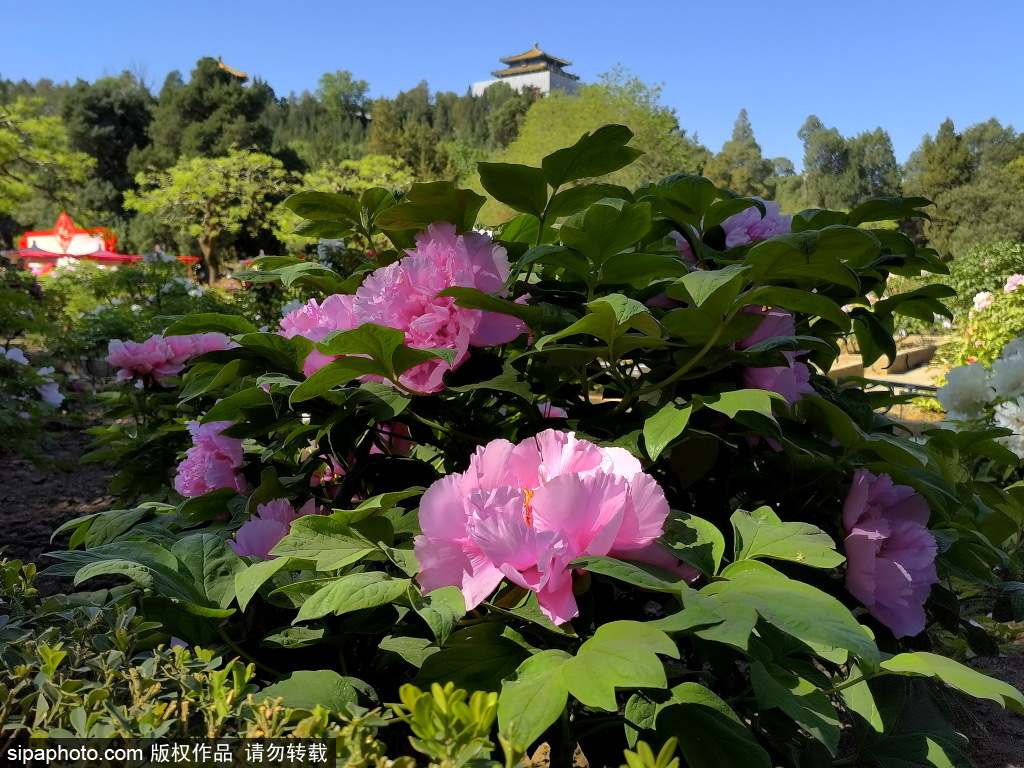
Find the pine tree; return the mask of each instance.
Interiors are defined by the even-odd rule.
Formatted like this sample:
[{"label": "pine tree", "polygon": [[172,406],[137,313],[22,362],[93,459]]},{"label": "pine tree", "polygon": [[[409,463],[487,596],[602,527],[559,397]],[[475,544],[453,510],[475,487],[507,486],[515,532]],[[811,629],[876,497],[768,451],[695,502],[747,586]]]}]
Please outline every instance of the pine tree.
[{"label": "pine tree", "polygon": [[769,197],[771,192],[767,182],[773,171],[773,163],[763,157],[760,145],[756,142],[746,110],[742,108],[735,122],[731,139],[723,144],[722,150],[710,160],[704,170],[704,175],[717,185],[725,188],[741,196]]}]

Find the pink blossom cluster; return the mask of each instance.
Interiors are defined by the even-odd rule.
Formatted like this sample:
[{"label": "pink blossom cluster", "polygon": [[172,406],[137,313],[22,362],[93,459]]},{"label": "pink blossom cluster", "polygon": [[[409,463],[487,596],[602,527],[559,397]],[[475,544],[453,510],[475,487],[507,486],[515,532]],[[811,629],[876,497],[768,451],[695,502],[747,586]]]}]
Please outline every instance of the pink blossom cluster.
[{"label": "pink blossom cluster", "polygon": [[238,345],[222,333],[202,333],[167,337],[157,334],[142,342],[126,341],[115,339],[109,341],[107,363],[120,368],[116,379],[123,381],[138,377],[137,386],[141,387],[145,383],[158,381],[164,386],[171,386],[162,380],[177,376],[189,361],[200,354],[232,348]]},{"label": "pink blossom cluster", "polygon": [[[805,363],[797,361],[796,357],[805,351],[785,351],[781,353],[789,363],[784,366],[756,367],[744,367],[742,374],[743,387],[772,391],[782,395],[788,405],[792,405],[802,398],[804,394],[813,394],[814,390],[809,383],[810,369]],[[795,322],[791,313],[783,309],[758,307],[745,307],[744,312],[760,314],[763,318],[755,331],[745,339],[735,345],[737,349],[744,350],[769,339],[781,337],[790,337],[796,335]]]},{"label": "pink blossom cluster", "polygon": [[1010,293],[1016,290],[1024,281],[1024,274],[1011,274],[1005,284],[1003,289],[1004,293]]},{"label": "pink blossom cluster", "polygon": [[974,309],[979,312],[983,311],[991,305],[994,300],[994,295],[990,292],[984,291],[976,294],[973,298]]},{"label": "pink blossom cluster", "polygon": [[174,482],[174,489],[184,497],[196,497],[220,488],[232,488],[241,493],[248,493],[249,487],[238,471],[242,464],[243,455],[242,440],[220,434],[235,423],[231,421],[221,421],[202,423],[191,421],[186,425],[194,444],[186,453],[186,457],[178,467]]},{"label": "pink blossom cluster", "polygon": [[855,473],[853,483],[844,505],[843,521],[847,536],[843,545],[848,561],[846,583],[849,590],[875,618],[891,629],[896,637],[917,635],[925,628],[924,605],[932,585],[938,582],[935,564],[937,549],[936,540],[927,529],[929,510],[924,498],[908,486],[894,485],[890,476],[884,474],[877,476],[861,468]]},{"label": "pink blossom cluster", "polygon": [[[451,366],[440,358],[420,364],[400,375],[399,382],[414,392],[433,393],[443,389],[442,377],[446,371],[458,368],[468,358],[470,346],[491,346],[509,342],[528,329],[519,319],[508,315],[458,307],[453,298],[437,296],[446,289],[453,287],[470,287],[504,296],[508,292],[501,289],[511,270],[505,249],[493,243],[488,235],[472,232],[457,235],[453,224],[438,221],[417,236],[417,246],[398,261],[370,273],[354,295],[332,295],[319,304],[315,299],[286,315],[281,324],[283,335],[290,338],[297,335],[320,342],[332,331],[353,329],[367,322],[404,331],[406,346],[422,349],[455,349],[457,354]],[[335,358],[313,350],[304,362],[303,372],[308,376]]]},{"label": "pink blossom cluster", "polygon": [[664,494],[653,478],[643,472],[639,461],[624,449],[600,447],[571,433],[548,430],[515,445],[501,438],[477,449],[465,472],[448,475],[428,488],[420,503],[420,521],[423,533],[415,539],[414,550],[421,569],[417,578],[425,593],[449,585],[461,587],[467,609],[480,605],[504,578],[537,594],[541,611],[556,623],[564,623],[579,614],[573,592],[573,570],[568,563],[583,555],[598,555],[640,561],[672,569],[689,579],[698,576],[657,545],[670,509]]},{"label": "pink blossom cluster", "polygon": [[287,499],[275,499],[265,504],[258,505],[254,514],[236,531],[234,539],[228,542],[235,553],[240,556],[274,559],[278,556],[269,553],[289,533],[291,523],[303,516],[314,514],[322,514],[323,510],[317,507],[311,499],[299,509],[295,510]]},{"label": "pink blossom cluster", "polygon": [[792,217],[788,215],[782,215],[779,204],[758,198],[754,198],[765,204],[765,213],[763,217],[758,207],[752,206],[724,220],[721,225],[726,235],[725,245],[729,249],[757,242],[778,235],[791,233]]}]

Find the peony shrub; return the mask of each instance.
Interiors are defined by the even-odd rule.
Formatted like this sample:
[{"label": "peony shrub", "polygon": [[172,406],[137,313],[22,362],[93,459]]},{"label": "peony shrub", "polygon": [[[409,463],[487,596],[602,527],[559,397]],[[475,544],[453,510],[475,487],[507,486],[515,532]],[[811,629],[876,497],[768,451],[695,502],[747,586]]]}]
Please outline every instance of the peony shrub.
[{"label": "peony shrub", "polygon": [[[458,711],[475,756],[499,747],[508,766],[546,740],[556,763],[568,760],[577,741],[591,760],[611,760],[640,739],[696,765],[845,765],[910,748],[936,766],[963,747],[933,707],[906,733],[896,693],[937,695],[948,686],[1022,709],[1021,693],[933,652],[953,642],[980,650],[989,647],[955,592],[999,589],[1024,513],[995,472],[1016,465],[994,430],[937,431],[920,444],[879,412],[886,396],[837,387],[826,375],[844,336],[854,334],[866,364],[893,354],[896,315],[932,317],[950,291],[934,283],[883,298],[888,278],[944,271],[940,260],[891,228],[890,221],[924,215],[921,199],[875,198],[847,213],[811,210],[787,218],[765,201],[737,197],[697,176],[677,175],[632,190],[593,180],[635,160],[628,128],[608,125],[533,166],[481,163],[483,189],[519,214],[489,235],[474,229],[484,197],[443,182],[414,185],[405,196],[377,187],[356,198],[308,190],[287,200],[309,235],[391,242],[349,276],[296,259],[260,258],[242,279],[279,280],[317,293],[264,331],[237,315],[191,315],[172,323],[165,338],[222,332],[234,343],[194,358],[182,373],[181,412],[167,428],[191,433],[195,444],[176,459],[180,499],[71,523],[76,550],[57,554],[59,574],[130,573],[148,595],[149,614],[188,643],[219,638],[259,662],[288,704],[402,701],[396,712],[413,723],[423,701],[473,696]],[[440,739],[436,720],[413,729],[420,740]],[[993,471],[963,472],[964,463],[985,460]],[[301,686],[302,677],[332,681],[332,686]]]}]

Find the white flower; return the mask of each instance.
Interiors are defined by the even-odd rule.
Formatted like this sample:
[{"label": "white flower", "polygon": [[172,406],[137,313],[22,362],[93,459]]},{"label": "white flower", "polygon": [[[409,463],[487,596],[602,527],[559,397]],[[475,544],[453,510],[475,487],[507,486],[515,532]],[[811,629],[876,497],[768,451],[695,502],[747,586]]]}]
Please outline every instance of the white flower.
[{"label": "white flower", "polygon": [[980,312],[987,308],[994,300],[993,294],[990,292],[984,291],[974,295],[973,302],[975,310]]},{"label": "white flower", "polygon": [[64,400],[64,395],[59,392],[58,385],[49,375],[55,372],[54,367],[44,367],[38,369],[38,374],[43,377],[45,383],[41,385],[37,385],[35,389],[43,401],[49,405],[56,407],[60,405]]},{"label": "white flower", "polygon": [[990,381],[999,397],[1012,398],[1024,395],[1024,357],[1017,355],[1009,357],[1002,357],[994,362]]},{"label": "white flower", "polygon": [[988,372],[980,362],[952,369],[947,375],[947,384],[937,390],[937,397],[944,410],[966,416],[968,418],[976,418],[996,394],[987,379]]},{"label": "white flower", "polygon": [[994,421],[997,426],[1012,430],[1014,434],[997,439],[1018,456],[1024,459],[1024,397],[1018,397],[1017,399],[1001,403],[995,408]]},{"label": "white flower", "polygon": [[12,360],[21,364],[28,364],[28,361],[24,353],[20,348],[12,347],[10,349],[6,349],[4,347],[0,347],[0,357],[3,357],[9,360]]},{"label": "white flower", "polygon": [[1019,357],[1024,357],[1024,337],[1018,337],[1004,346],[1000,354],[1001,358],[1005,359]]}]

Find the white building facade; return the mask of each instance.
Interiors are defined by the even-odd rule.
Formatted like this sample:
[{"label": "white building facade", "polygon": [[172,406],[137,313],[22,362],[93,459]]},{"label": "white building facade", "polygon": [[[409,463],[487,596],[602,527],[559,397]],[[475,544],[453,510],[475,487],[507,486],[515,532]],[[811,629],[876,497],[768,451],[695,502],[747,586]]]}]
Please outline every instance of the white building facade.
[{"label": "white building facade", "polygon": [[500,59],[507,67],[491,73],[496,79],[474,83],[471,88],[471,93],[475,96],[481,96],[487,88],[502,81],[520,93],[527,88],[533,88],[539,91],[541,95],[547,95],[553,91],[560,91],[571,94],[576,93],[580,85],[579,76],[565,71],[564,67],[571,66],[572,62],[560,59],[543,52],[535,42],[533,49],[522,54]]}]

